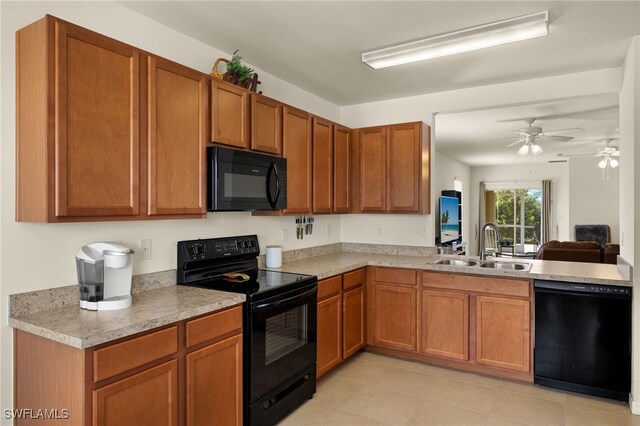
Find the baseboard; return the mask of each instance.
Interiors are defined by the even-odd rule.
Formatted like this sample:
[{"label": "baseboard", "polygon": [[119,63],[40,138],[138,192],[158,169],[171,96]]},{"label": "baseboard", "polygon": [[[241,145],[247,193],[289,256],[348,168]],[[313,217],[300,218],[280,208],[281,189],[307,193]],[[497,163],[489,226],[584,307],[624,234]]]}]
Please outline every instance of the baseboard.
[{"label": "baseboard", "polygon": [[633,397],[633,396],[630,392],[629,397],[629,406],[631,410],[632,414],[639,415],[640,415],[640,401],[636,401]]}]

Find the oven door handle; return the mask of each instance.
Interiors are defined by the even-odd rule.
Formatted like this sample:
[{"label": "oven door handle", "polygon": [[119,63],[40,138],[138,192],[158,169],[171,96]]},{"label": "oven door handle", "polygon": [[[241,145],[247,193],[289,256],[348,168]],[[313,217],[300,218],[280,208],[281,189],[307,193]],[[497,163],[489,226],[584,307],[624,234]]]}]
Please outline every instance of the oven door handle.
[{"label": "oven door handle", "polygon": [[317,288],[314,287],[313,289],[305,292],[285,299],[277,300],[272,302],[256,305],[253,309],[253,311],[257,311],[266,309],[286,304],[292,301],[300,299],[301,300],[306,298],[312,295],[317,292]]}]

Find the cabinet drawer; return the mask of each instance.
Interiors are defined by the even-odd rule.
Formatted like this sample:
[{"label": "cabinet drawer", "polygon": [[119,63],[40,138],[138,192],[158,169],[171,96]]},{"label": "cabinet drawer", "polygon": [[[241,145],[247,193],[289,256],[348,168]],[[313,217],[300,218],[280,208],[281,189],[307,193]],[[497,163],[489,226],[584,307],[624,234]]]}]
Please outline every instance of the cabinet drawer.
[{"label": "cabinet drawer", "polygon": [[345,290],[365,284],[366,279],[366,272],[365,267],[357,270],[344,274],[343,279],[343,289]]},{"label": "cabinet drawer", "polygon": [[431,287],[445,289],[458,290],[478,293],[495,294],[520,297],[526,298],[530,297],[530,284],[529,280],[510,279],[491,277],[484,277],[447,273],[443,273],[423,272],[422,279],[423,287]]},{"label": "cabinet drawer", "polygon": [[417,275],[415,270],[406,269],[390,268],[379,268],[375,268],[375,281],[380,282],[385,282],[397,284],[415,285],[416,281]]},{"label": "cabinet drawer", "polygon": [[178,330],[177,325],[169,328],[148,334],[102,348],[98,349],[94,352],[94,361],[93,374],[95,383],[105,379],[177,352],[178,347]]},{"label": "cabinet drawer", "polygon": [[238,306],[233,308],[219,312],[187,322],[186,327],[186,344],[187,348],[191,347],[195,345],[224,335],[237,330],[240,332],[242,328],[242,306]]},{"label": "cabinet drawer", "polygon": [[329,296],[340,292],[342,288],[342,276],[336,276],[331,278],[325,279],[318,282],[318,300],[322,299]]}]

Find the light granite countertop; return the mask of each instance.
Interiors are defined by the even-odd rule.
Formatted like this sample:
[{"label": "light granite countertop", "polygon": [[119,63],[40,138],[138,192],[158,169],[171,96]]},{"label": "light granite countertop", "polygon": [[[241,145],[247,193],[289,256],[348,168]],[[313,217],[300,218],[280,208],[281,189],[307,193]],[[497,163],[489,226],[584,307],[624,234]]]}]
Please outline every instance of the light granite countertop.
[{"label": "light granite countertop", "polygon": [[[130,308],[113,311],[88,311],[80,309],[77,302],[77,286],[72,286],[20,294],[11,296],[9,326],[78,348],[87,348],[179,321],[245,302],[245,296],[239,294],[175,285],[175,270],[148,274],[134,278],[133,304]],[[420,248],[397,246],[389,253],[380,252],[387,247],[365,247],[367,252],[344,251],[332,246],[330,250],[322,247],[301,251],[295,255],[286,256],[282,267],[273,270],[313,275],[321,279],[336,275],[366,266],[379,266],[483,275],[623,286],[631,287],[631,267],[623,262],[618,265],[501,258],[492,260],[532,264],[529,271],[499,270],[478,267],[439,265],[434,262],[444,258],[478,260],[473,257],[434,255],[433,251]],[[296,257],[309,254],[313,255],[303,258]]]},{"label": "light granite countertop", "polygon": [[532,264],[529,271],[502,270],[483,268],[476,266],[455,266],[434,264],[439,260],[444,258],[477,260],[477,257],[450,256],[439,255],[429,256],[416,256],[385,254],[341,252],[283,263],[282,267],[275,270],[316,275],[321,279],[340,274],[358,268],[366,266],[381,266],[484,275],[504,277],[512,277],[621,286],[631,287],[629,266],[623,265],[552,261],[526,259],[488,258],[492,261],[523,263]]},{"label": "light granite countertop", "polygon": [[98,345],[138,333],[245,302],[245,296],[240,294],[175,285],[134,293],[132,306],[125,309],[110,311],[93,311],[83,310],[76,304],[9,317],[9,326],[71,346],[82,349]]}]

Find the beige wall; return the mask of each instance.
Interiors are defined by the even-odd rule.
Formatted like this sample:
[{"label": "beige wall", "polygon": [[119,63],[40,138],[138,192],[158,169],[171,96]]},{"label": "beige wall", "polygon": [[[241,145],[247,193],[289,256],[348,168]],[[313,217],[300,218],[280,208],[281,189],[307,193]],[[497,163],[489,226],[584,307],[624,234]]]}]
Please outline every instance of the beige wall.
[{"label": "beige wall", "polygon": [[[629,49],[623,68],[623,74],[622,87],[620,93],[620,196],[620,230],[621,256],[633,265],[640,265],[640,249],[636,252],[634,248],[640,240],[640,228],[638,222],[640,215],[640,185],[636,185],[640,171],[640,149],[636,149],[640,144],[640,36],[636,36]],[[640,275],[638,271],[634,271],[632,318],[632,372],[631,395],[630,399],[632,412],[640,415],[640,296]]]},{"label": "beige wall", "polygon": [[570,239],[574,240],[574,224],[606,224],[611,227],[611,243],[619,243],[620,226],[619,207],[620,199],[619,195],[620,189],[619,168],[609,169],[609,178],[603,179],[602,169],[598,168],[599,158],[591,158],[587,159],[569,159],[569,227]]}]

